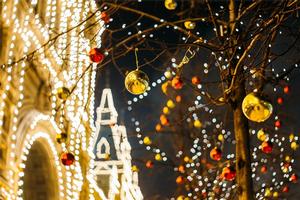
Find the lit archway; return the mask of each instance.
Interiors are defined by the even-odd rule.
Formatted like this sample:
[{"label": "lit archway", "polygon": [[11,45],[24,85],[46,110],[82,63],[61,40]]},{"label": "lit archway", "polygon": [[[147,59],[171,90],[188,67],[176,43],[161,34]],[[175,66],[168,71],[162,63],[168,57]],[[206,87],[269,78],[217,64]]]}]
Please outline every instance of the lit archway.
[{"label": "lit archway", "polygon": [[24,181],[23,192],[23,200],[55,200],[59,199],[57,171],[54,163],[55,161],[53,155],[49,154],[51,151],[44,140],[40,139],[34,142],[31,147],[26,161],[25,160],[25,165],[23,181]]}]

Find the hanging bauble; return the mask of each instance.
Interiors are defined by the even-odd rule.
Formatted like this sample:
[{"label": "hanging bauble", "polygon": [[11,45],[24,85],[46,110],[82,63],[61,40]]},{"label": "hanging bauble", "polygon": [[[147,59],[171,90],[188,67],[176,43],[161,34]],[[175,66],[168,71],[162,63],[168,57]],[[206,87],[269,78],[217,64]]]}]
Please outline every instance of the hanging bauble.
[{"label": "hanging bauble", "polygon": [[278,198],[279,194],[276,190],[273,194],[274,199],[275,198]]},{"label": "hanging bauble", "polygon": [[285,161],[287,162],[291,162],[291,157],[289,156],[285,156]]},{"label": "hanging bauble", "polygon": [[283,89],[284,93],[287,94],[291,91],[290,90],[289,86],[285,86]]},{"label": "hanging bauble", "polygon": [[282,97],[278,97],[277,99],[277,103],[280,105],[284,104],[283,103],[283,98]]},{"label": "hanging bauble", "polygon": [[181,164],[178,168],[178,171],[181,173],[185,173],[185,167],[182,165]]},{"label": "hanging bauble", "polygon": [[281,168],[283,173],[288,173],[289,172],[290,164],[291,163],[284,163],[282,167]]},{"label": "hanging bauble", "polygon": [[256,122],[262,122],[268,119],[271,115],[273,111],[273,106],[268,102],[261,99],[254,93],[249,93],[244,99],[242,103],[242,109],[245,116],[250,120]]},{"label": "hanging bauble", "polygon": [[99,48],[92,48],[89,52],[89,57],[91,61],[91,62],[98,63],[102,62],[105,56],[104,55]]},{"label": "hanging bauble", "polygon": [[263,129],[260,129],[257,133],[257,138],[261,141],[265,141],[267,139],[267,135],[265,133]]},{"label": "hanging bauble", "polygon": [[219,141],[223,142],[224,141],[224,137],[223,134],[219,134],[217,138]]},{"label": "hanging bauble", "polygon": [[232,181],[234,180],[236,176],[236,172],[234,168],[235,167],[229,166],[227,166],[223,168],[222,171],[221,177],[228,181]]},{"label": "hanging bauble", "polygon": [[273,148],[273,144],[269,141],[265,141],[261,144],[261,148],[263,152],[268,154],[272,152]]},{"label": "hanging bauble", "polygon": [[146,167],[149,168],[153,168],[154,165],[152,161],[150,160],[149,159],[146,163]]},{"label": "hanging bauble", "polygon": [[161,161],[162,159],[162,158],[161,154],[157,153],[155,156],[155,160],[157,161]]},{"label": "hanging bauble", "polygon": [[164,75],[167,79],[170,79],[172,76],[172,72],[168,70],[168,71],[165,72]]},{"label": "hanging bauble", "polygon": [[193,76],[191,82],[192,80],[192,84],[196,85],[200,84],[200,78],[196,76]]},{"label": "hanging bauble", "polygon": [[63,132],[62,133],[56,134],[56,139],[57,143],[61,144],[62,143],[66,143],[68,137],[67,133]]},{"label": "hanging bauble", "polygon": [[134,164],[131,168],[132,171],[134,172],[138,172],[139,170],[137,166],[135,165]]},{"label": "hanging bauble", "polygon": [[190,158],[187,156],[185,156],[183,160],[185,160],[183,161],[187,163],[190,162]]},{"label": "hanging bauble", "polygon": [[282,188],[282,192],[286,193],[289,192],[289,187],[287,186],[285,186]]},{"label": "hanging bauble", "polygon": [[110,19],[109,15],[105,12],[102,12],[100,16],[100,17],[106,24],[109,23]]},{"label": "hanging bauble", "polygon": [[164,94],[167,95],[168,89],[169,85],[170,87],[171,81],[167,81],[161,85],[161,89]]},{"label": "hanging bauble", "polygon": [[281,126],[281,121],[280,120],[276,120],[274,124],[274,125],[276,128],[280,128]]},{"label": "hanging bauble", "polygon": [[178,176],[176,179],[176,183],[178,184],[182,184],[184,182],[184,178],[182,176]]},{"label": "hanging bauble", "polygon": [[170,10],[175,10],[177,6],[177,4],[175,0],[165,0],[164,4],[167,9]]},{"label": "hanging bauble", "polygon": [[191,30],[195,28],[196,27],[196,23],[191,21],[185,21],[184,24],[185,28],[189,30]]},{"label": "hanging bauble", "polygon": [[194,121],[194,124],[193,124],[195,128],[201,128],[202,126],[202,125],[201,121],[197,119],[197,120]]},{"label": "hanging bauble", "polygon": [[169,125],[169,121],[165,115],[161,115],[160,117],[160,121],[163,126],[168,126]]},{"label": "hanging bauble", "polygon": [[299,148],[299,144],[298,146],[297,142],[293,141],[291,144],[291,147],[294,151],[298,149]]},{"label": "hanging bauble", "polygon": [[291,175],[289,179],[292,183],[297,183],[298,177],[295,173]]},{"label": "hanging bauble", "polygon": [[182,88],[183,86],[183,82],[179,76],[175,76],[172,80],[171,84],[174,89],[178,90]]},{"label": "hanging bauble", "polygon": [[69,89],[65,87],[59,87],[57,90],[57,92],[58,98],[64,101],[67,100],[67,99],[70,95],[71,93]]},{"label": "hanging bauble", "polygon": [[222,160],[221,159],[222,155],[222,151],[218,148],[217,147],[213,148],[210,152],[210,158],[216,161]]},{"label": "hanging bauble", "polygon": [[60,157],[61,161],[63,165],[68,166],[72,165],[75,161],[75,157],[72,153],[68,152],[63,152]]},{"label": "hanging bauble", "polygon": [[169,115],[170,111],[168,107],[164,107],[163,109],[163,113],[167,115],[168,113]]},{"label": "hanging bauble", "polygon": [[270,188],[266,188],[265,191],[265,197],[270,197],[272,194],[272,192]]},{"label": "hanging bauble", "polygon": [[151,145],[152,143],[151,139],[147,136],[145,138],[144,136],[143,143],[146,145]]},{"label": "hanging bauble", "polygon": [[264,165],[262,166],[260,171],[263,173],[266,173],[267,171],[267,167],[268,166]]},{"label": "hanging bauble", "polygon": [[127,74],[127,75],[125,79],[125,86],[128,91],[133,94],[137,95],[142,94],[146,91],[148,87],[149,79],[147,75],[147,74],[140,70],[134,70]]},{"label": "hanging bauble", "polygon": [[167,107],[171,108],[171,109],[175,107],[175,103],[171,100],[168,100],[166,106],[167,104]]},{"label": "hanging bauble", "polygon": [[155,129],[157,132],[161,131],[162,126],[160,125],[162,124],[157,124],[155,127]]},{"label": "hanging bauble", "polygon": [[180,95],[177,95],[175,99],[177,103],[181,102],[182,98]]}]

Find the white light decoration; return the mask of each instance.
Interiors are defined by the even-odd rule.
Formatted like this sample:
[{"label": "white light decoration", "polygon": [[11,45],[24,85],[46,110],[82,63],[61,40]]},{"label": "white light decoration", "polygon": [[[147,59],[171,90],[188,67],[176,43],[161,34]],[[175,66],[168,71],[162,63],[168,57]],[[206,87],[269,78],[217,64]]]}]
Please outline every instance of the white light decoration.
[{"label": "white light decoration", "polygon": [[[131,153],[131,147],[128,140],[125,126],[117,125],[117,118],[118,114],[114,106],[111,90],[107,88],[103,90],[100,105],[97,109],[96,131],[92,138],[89,149],[94,158],[90,164],[90,177],[95,179],[90,181],[96,191],[101,196],[104,192],[100,189],[102,185],[97,185],[97,178],[103,176],[109,176],[109,190],[106,197],[103,199],[108,199],[113,200],[117,194],[121,200],[126,200],[130,199],[135,200],[140,200],[144,198],[138,185],[138,179],[137,172],[132,172]],[[109,155],[110,159],[104,159],[108,153]],[[110,131],[109,135],[107,132],[108,128]]]}]

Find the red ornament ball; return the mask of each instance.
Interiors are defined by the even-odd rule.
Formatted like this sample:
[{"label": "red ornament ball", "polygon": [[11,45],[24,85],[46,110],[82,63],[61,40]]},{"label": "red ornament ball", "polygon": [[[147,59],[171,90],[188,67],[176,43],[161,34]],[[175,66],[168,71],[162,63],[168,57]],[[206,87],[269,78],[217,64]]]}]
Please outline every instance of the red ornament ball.
[{"label": "red ornament ball", "polygon": [[298,177],[295,173],[290,176],[290,181],[293,183],[297,183]]},{"label": "red ornament ball", "polygon": [[149,168],[153,168],[154,165],[152,161],[150,160],[149,159],[146,163],[146,167]]},{"label": "red ornament ball", "polygon": [[105,57],[104,54],[102,54],[99,48],[92,48],[89,53],[90,60],[95,63],[99,63],[103,61],[104,57]]},{"label": "red ornament ball", "polygon": [[211,159],[215,160],[216,161],[222,160],[221,159],[222,155],[222,151],[218,148],[217,147],[213,148],[210,152],[210,155]]},{"label": "red ornament ball", "polygon": [[62,153],[60,157],[62,164],[66,166],[70,166],[70,165],[74,164],[75,160],[75,156],[71,153],[69,152],[66,152]]},{"label": "red ornament ball", "polygon": [[289,191],[289,187],[288,186],[284,186],[282,190],[282,192],[287,193]]},{"label": "red ornament ball", "polygon": [[110,19],[109,15],[105,12],[102,12],[100,17],[106,24],[109,23]]},{"label": "red ornament ball", "polygon": [[193,76],[191,82],[192,80],[192,84],[196,85],[200,84],[200,78],[196,76]]},{"label": "red ornament ball", "polygon": [[261,171],[262,173],[266,173],[267,171],[267,169],[266,165],[264,165],[261,167]]},{"label": "red ornament ball", "polygon": [[182,88],[183,86],[183,82],[179,76],[175,76],[172,80],[171,84],[173,88],[178,90]]},{"label": "red ornament ball", "polygon": [[263,152],[268,154],[272,152],[273,148],[273,144],[269,141],[264,141],[261,146]]},{"label": "red ornament ball", "polygon": [[289,86],[285,86],[283,89],[284,93],[287,94],[291,91],[290,90]]},{"label": "red ornament ball", "polygon": [[224,167],[222,170],[222,172],[221,177],[228,181],[232,181],[234,180],[236,176],[236,172],[234,168],[231,166],[226,166],[228,167]]},{"label": "red ornament ball", "polygon": [[184,178],[182,176],[178,176],[176,179],[176,183],[178,184],[182,184],[184,182]]},{"label": "red ornament ball", "polygon": [[276,128],[280,128],[281,126],[281,121],[280,120],[276,120],[274,125],[275,125]]},{"label": "red ornament ball", "polygon": [[282,97],[278,97],[277,99],[277,103],[280,105],[284,104],[283,103],[283,98]]}]

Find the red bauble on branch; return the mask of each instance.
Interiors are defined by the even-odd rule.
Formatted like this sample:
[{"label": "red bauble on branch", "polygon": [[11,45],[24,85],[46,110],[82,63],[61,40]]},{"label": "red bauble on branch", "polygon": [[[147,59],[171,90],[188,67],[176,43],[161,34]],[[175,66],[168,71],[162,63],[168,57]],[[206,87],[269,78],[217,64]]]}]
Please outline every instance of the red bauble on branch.
[{"label": "red bauble on branch", "polygon": [[283,103],[283,98],[282,97],[278,97],[277,99],[277,103],[280,105],[284,104]]},{"label": "red bauble on branch", "polygon": [[273,148],[273,144],[269,141],[264,141],[261,145],[262,150],[263,152],[268,154],[272,152]]},{"label": "red bauble on branch", "polygon": [[261,167],[261,171],[262,173],[266,173],[267,171],[267,169],[266,165],[264,165]]},{"label": "red bauble on branch", "polygon": [[70,165],[74,164],[75,160],[75,157],[72,153],[68,152],[63,152],[61,155],[60,159],[61,159],[62,164],[66,166],[70,166]]},{"label": "red bauble on branch", "polygon": [[183,86],[183,82],[179,76],[175,76],[172,80],[171,84],[174,89],[178,89],[177,90],[182,88]]},{"label": "red bauble on branch", "polygon": [[281,121],[280,120],[276,120],[274,124],[276,128],[280,128],[281,126]]},{"label": "red bauble on branch", "polygon": [[192,84],[196,85],[200,84],[200,78],[196,76],[195,76],[193,77],[192,78]]},{"label": "red bauble on branch", "polygon": [[211,159],[215,160],[216,161],[222,160],[221,159],[222,155],[222,151],[218,148],[217,147],[213,148],[210,152],[210,155]]},{"label": "red bauble on branch", "polygon": [[283,89],[284,93],[287,94],[291,91],[290,90],[289,86],[285,86]]},{"label": "red bauble on branch", "polygon": [[149,159],[146,163],[146,167],[149,168],[153,168],[154,165],[152,161],[150,160]]},{"label": "red bauble on branch", "polygon": [[95,63],[99,63],[102,62],[105,56],[104,55],[99,48],[92,48],[89,53],[90,60]]},{"label": "red bauble on branch", "polygon": [[222,169],[222,172],[221,177],[228,181],[233,181],[235,179],[236,175],[236,170],[233,168],[235,167],[229,166],[225,167]]}]

